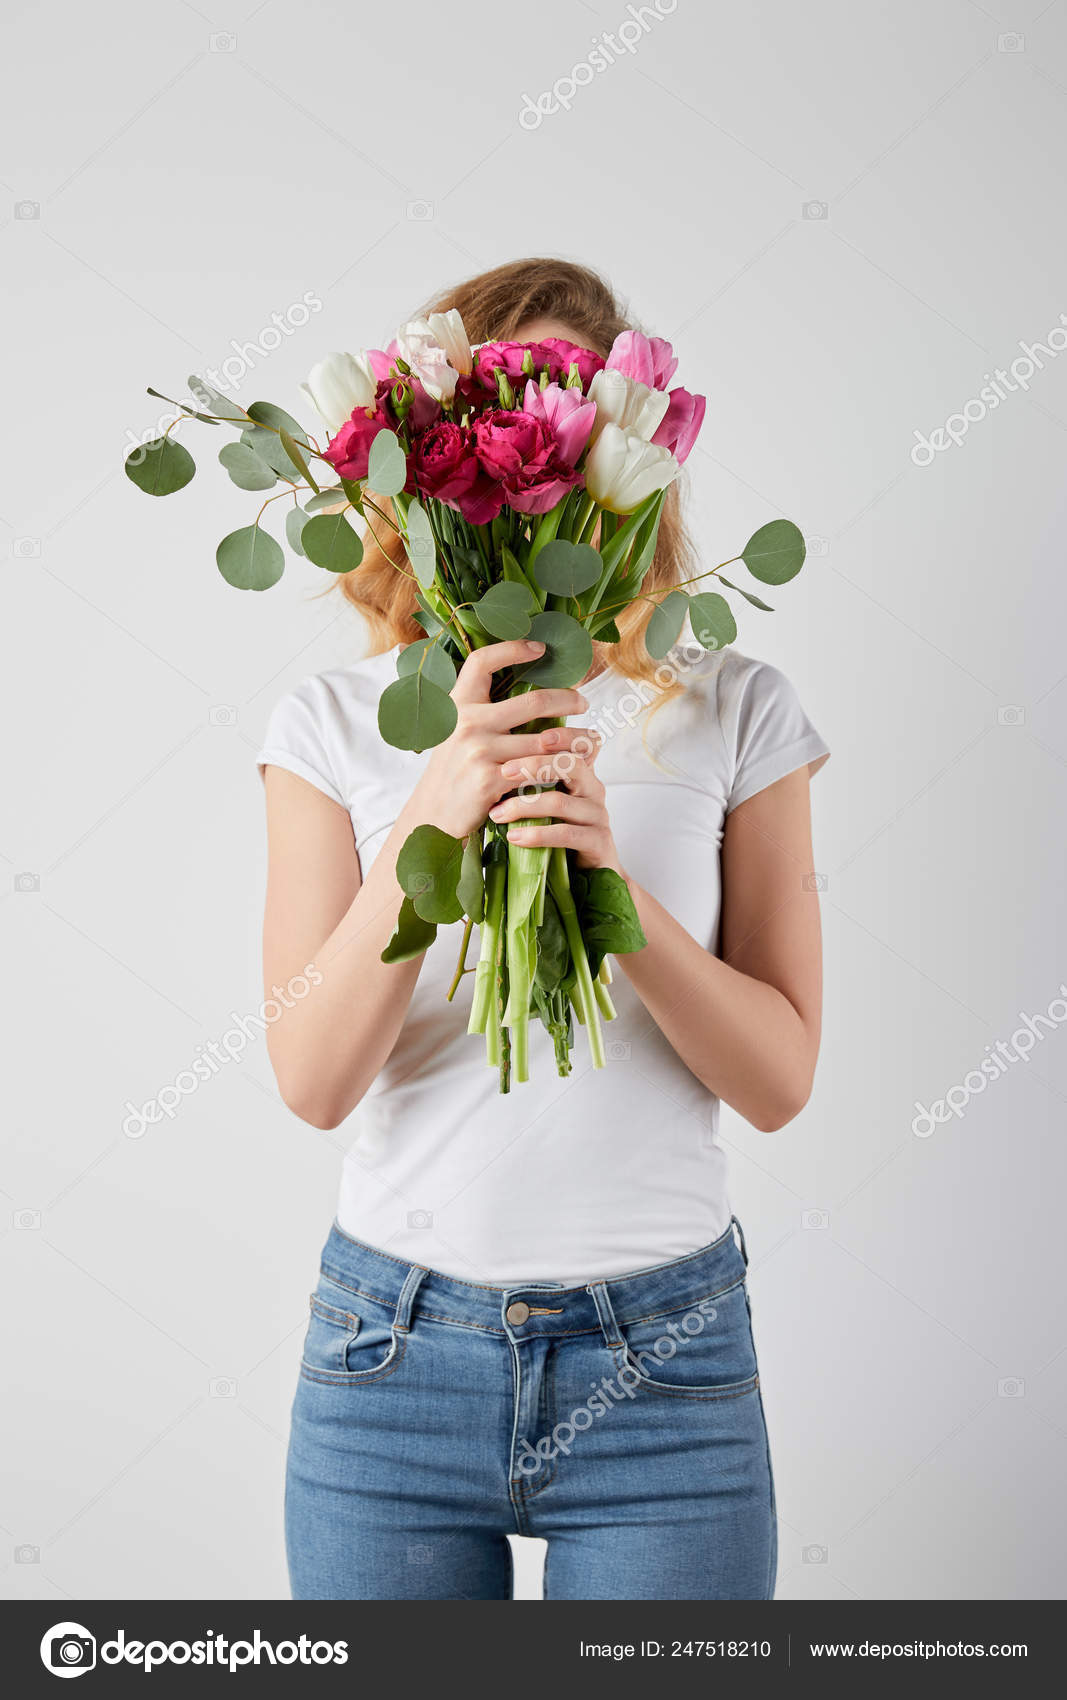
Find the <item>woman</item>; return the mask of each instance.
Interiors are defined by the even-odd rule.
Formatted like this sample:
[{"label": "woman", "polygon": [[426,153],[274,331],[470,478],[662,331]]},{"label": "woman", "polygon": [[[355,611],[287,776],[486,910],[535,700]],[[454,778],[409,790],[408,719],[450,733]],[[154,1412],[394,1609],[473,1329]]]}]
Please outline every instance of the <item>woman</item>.
[{"label": "woman", "polygon": [[[287,1543],[293,1594],[298,1599],[510,1598],[510,1532],[547,1537],[546,1598],[727,1599],[772,1597],[776,1557],[773,1488],[746,1288],[744,1239],[729,1210],[716,1125],[720,1097],[762,1130],[782,1128],[808,1099],[820,1033],[820,937],[811,855],[808,780],[828,752],[781,674],[735,653],[674,652],[675,683],[649,708],[641,605],[621,617],[622,642],[599,652],[584,684],[492,704],[493,672],[537,653],[526,641],[491,644],[465,661],[454,691],[459,723],[447,742],[420,756],[386,746],[377,731],[376,701],[395,673],[396,646],[419,637],[409,584],[382,548],[372,548],[343,590],[370,620],[379,653],[304,683],[276,708],[260,758],[266,781],[270,858],[265,937],[266,983],[281,986],[315,963],[314,986],[271,1027],[271,1056],[284,1101],[312,1126],[332,1130],[351,1117],[340,1201],[314,1294],[294,1410],[287,1479]],[[462,837],[490,814],[499,821],[544,816],[520,841],[569,847],[583,867],[612,867],[628,882],[648,943],[618,960],[607,1070],[558,1079],[547,1034],[532,1035],[531,1080],[502,1098],[479,1045],[466,1036],[470,980],[446,1002],[456,952],[444,938],[421,959],[394,966],[380,961],[401,904],[395,857],[411,829],[426,822]],[[605,283],[584,268],[548,259],[507,265],[454,289],[429,310],[459,309],[472,341],[561,337],[605,355],[626,323]],[[695,573],[672,489],[647,589]],[[534,736],[517,730],[534,715],[578,721]],[[518,798],[516,787],[549,777],[559,789]]]}]

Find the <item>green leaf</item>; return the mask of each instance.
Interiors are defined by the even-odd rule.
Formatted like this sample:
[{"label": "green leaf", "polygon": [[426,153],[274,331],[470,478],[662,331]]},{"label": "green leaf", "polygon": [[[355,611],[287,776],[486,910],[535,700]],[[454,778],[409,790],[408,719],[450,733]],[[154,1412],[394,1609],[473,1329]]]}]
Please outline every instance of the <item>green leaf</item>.
[{"label": "green leaf", "polygon": [[621,633],[613,617],[605,616],[598,621],[595,619],[591,627],[591,632],[596,641],[609,644],[615,644],[621,641]]},{"label": "green leaf", "polygon": [[420,502],[414,497],[409,504],[406,515],[406,533],[404,537],[405,548],[419,584],[425,588],[433,583],[436,565],[436,544],[429,520]]},{"label": "green leaf", "polygon": [[537,962],[535,974],[536,983],[548,996],[562,988],[567,978],[570,961],[570,950],[564,926],[555,900],[550,892],[546,890],[543,920],[537,931]]},{"label": "green leaf", "polygon": [[164,496],[178,491],[190,482],[195,474],[195,461],[183,446],[166,438],[155,438],[130,453],[125,462],[126,475],[139,489],[153,496]]},{"label": "green leaf", "polygon": [[452,732],[457,722],[458,712],[451,696],[416,671],[389,685],[382,694],[378,708],[378,726],[383,739],[394,747],[420,752],[444,741]]},{"label": "green leaf", "polygon": [[762,611],[773,612],[773,608],[751,592],[727,580],[720,573],[719,583],[741,595],[753,606]]},{"label": "green leaf", "polygon": [[400,493],[404,488],[407,478],[407,464],[406,457],[394,432],[387,427],[379,431],[371,445],[368,462],[367,483],[372,490],[383,497],[391,497]]},{"label": "green leaf", "polygon": [[630,953],[642,949],[647,942],[625,880],[613,870],[605,868],[586,870],[574,868],[571,872],[571,883],[591,971],[595,977],[605,955]]},{"label": "green leaf", "polygon": [[285,523],[286,536],[290,546],[298,556],[304,557],[304,551],[301,540],[303,528],[308,522],[308,515],[299,507],[294,505],[286,514]]},{"label": "green leaf", "polygon": [[319,487],[311,473],[300,447],[287,429],[282,429],[279,434],[279,441],[289,460],[297,466],[305,480],[315,492],[319,492]]},{"label": "green leaf", "polygon": [[354,509],[362,515],[364,511],[362,486],[359,482],[340,477],[340,485],[347,499]]},{"label": "green leaf", "polygon": [[190,393],[201,405],[211,413],[231,423],[246,423],[248,416],[243,408],[229,400],[197,375],[192,375],[186,380]]},{"label": "green leaf", "polygon": [[749,572],[761,582],[779,586],[789,581],[798,574],[804,564],[806,547],[802,534],[792,521],[781,519],[771,522],[758,530],[749,540],[741,554]]},{"label": "green leaf", "polygon": [[531,616],[538,607],[537,601],[527,585],[508,581],[500,581],[489,588],[474,605],[480,622],[492,636],[502,640],[524,637],[530,630]]},{"label": "green leaf", "polygon": [[672,590],[655,608],[646,628],[645,645],[649,656],[658,660],[665,657],[678,639],[689,604],[689,598],[682,590]]},{"label": "green leaf", "polygon": [[261,591],[271,587],[280,579],[284,570],[284,554],[279,544],[257,525],[241,529],[225,537],[218,546],[216,557],[220,573],[232,585],[240,589]]},{"label": "green leaf", "polygon": [[537,688],[576,685],[589,671],[593,658],[592,639],[583,626],[571,616],[558,610],[548,610],[534,616],[530,623],[529,638],[546,643],[546,653],[518,673],[516,677]]},{"label": "green leaf", "polygon": [[400,650],[397,660],[397,676],[404,677],[421,670],[422,677],[446,691],[451,691],[457,680],[457,669],[443,642],[432,636],[407,645]]},{"label": "green leaf", "polygon": [[306,432],[301,425],[285,410],[268,402],[255,402],[249,406],[247,411],[249,418],[277,433],[285,431],[291,435],[303,450],[311,449]]},{"label": "green leaf", "polygon": [[314,515],[329,507],[344,503],[347,499],[346,493],[340,485],[323,489],[309,499],[304,505],[304,512],[309,515]]},{"label": "green leaf", "polygon": [[167,396],[148,385],[147,393],[157,399],[164,400],[188,416],[209,424],[215,426],[220,422],[208,413],[199,412],[190,408],[184,403]]},{"label": "green leaf", "polygon": [[602,574],[603,564],[600,554],[588,544],[577,544],[557,539],[545,545],[538,555],[532,573],[540,587],[549,594],[564,597],[575,597],[598,582]]},{"label": "green leaf", "polygon": [[464,914],[477,924],[483,920],[485,910],[485,891],[482,867],[482,835],[480,831],[470,833],[464,848],[456,895]]},{"label": "green leaf", "polygon": [[405,841],[397,857],[396,876],[401,888],[412,901],[417,914],[424,920],[437,924],[450,924],[462,918],[464,912],[457,895],[457,890],[463,857],[463,842],[430,823],[416,828]]},{"label": "green leaf", "polygon": [[725,598],[714,592],[702,592],[691,597],[689,610],[691,627],[696,638],[707,650],[721,649],[734,641],[737,636],[737,627],[733,613]]},{"label": "green leaf", "polygon": [[285,479],[300,481],[303,477],[303,463],[299,464],[291,458],[281,439],[281,432],[288,434],[301,449],[309,448],[304,430],[293,417],[282,409],[266,402],[255,402],[248,408],[248,415],[255,423],[242,432],[241,441],[251,447]]},{"label": "green leaf", "polygon": [[410,898],[405,897],[400,908],[396,927],[386,947],[381,954],[381,961],[388,963],[398,963],[407,961],[419,956],[434,942],[437,932],[437,926],[427,922],[418,915]]},{"label": "green leaf", "polygon": [[219,452],[218,458],[233,483],[243,490],[256,491],[270,489],[277,481],[277,474],[255,451],[242,441],[228,443]]},{"label": "green leaf", "polygon": [[334,573],[346,573],[358,567],[363,559],[363,544],[349,523],[344,513],[334,514],[320,514],[308,518],[301,534],[303,553],[316,565]]}]

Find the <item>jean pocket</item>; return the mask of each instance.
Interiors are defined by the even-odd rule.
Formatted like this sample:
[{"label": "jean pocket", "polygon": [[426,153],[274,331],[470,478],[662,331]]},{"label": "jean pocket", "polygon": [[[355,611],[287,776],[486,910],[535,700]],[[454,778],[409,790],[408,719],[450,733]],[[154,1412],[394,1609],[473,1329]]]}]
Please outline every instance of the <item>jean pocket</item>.
[{"label": "jean pocket", "polygon": [[349,1293],[324,1274],[310,1300],[310,1315],[303,1348],[301,1373],[306,1379],[342,1385],[359,1384],[381,1379],[398,1369],[406,1348],[406,1331],[398,1329],[384,1306]]},{"label": "jean pocket", "polygon": [[758,1373],[743,1279],[726,1291],[711,1295],[682,1310],[636,1320],[619,1327],[621,1341],[614,1351],[617,1370],[636,1388],[675,1397],[707,1400],[737,1397],[753,1392],[758,1386]]}]

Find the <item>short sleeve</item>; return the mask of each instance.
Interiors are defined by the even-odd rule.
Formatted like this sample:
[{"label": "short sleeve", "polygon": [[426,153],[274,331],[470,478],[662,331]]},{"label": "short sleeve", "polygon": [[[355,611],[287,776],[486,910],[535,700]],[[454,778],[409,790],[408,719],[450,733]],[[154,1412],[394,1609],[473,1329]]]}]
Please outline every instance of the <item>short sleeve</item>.
[{"label": "short sleeve", "polygon": [[719,715],[732,774],[727,803],[727,813],[794,770],[806,765],[813,776],[829,756],[829,747],[809,719],[790,681],[773,666],[728,652],[719,675]]},{"label": "short sleeve", "polygon": [[264,743],[257,756],[260,774],[268,764],[281,767],[310,783],[336,803],[347,808],[327,753],[321,715],[313,689],[317,681],[308,681],[277,703],[269,720]]}]

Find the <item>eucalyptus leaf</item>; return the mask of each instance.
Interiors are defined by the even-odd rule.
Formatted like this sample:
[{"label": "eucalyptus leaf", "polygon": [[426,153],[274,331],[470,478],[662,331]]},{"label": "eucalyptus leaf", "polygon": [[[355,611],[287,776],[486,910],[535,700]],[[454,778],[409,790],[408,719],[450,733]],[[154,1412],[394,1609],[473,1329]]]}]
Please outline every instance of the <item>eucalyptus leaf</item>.
[{"label": "eucalyptus leaf", "polygon": [[220,418],[232,423],[246,423],[248,416],[243,408],[229,400],[197,375],[192,375],[186,380],[190,393],[204,408]]},{"label": "eucalyptus leaf", "polygon": [[650,657],[659,661],[665,657],[678,639],[689,604],[689,597],[681,590],[672,590],[655,608],[649,620],[645,634],[645,646]]},{"label": "eucalyptus leaf", "polygon": [[284,570],[284,552],[274,538],[255,525],[239,530],[225,537],[218,546],[216,557],[220,573],[233,586],[240,589],[261,591],[271,587],[280,579]]},{"label": "eucalyptus leaf", "polygon": [[293,483],[301,482],[300,468],[290,459],[283,446],[279,434],[260,425],[251,425],[241,432],[240,442],[251,449],[281,477]]},{"label": "eucalyptus leaf", "polygon": [[396,927],[381,955],[381,961],[388,963],[401,963],[422,955],[436,938],[437,927],[419,916],[410,898],[405,897],[400,908]]},{"label": "eucalyptus leaf", "polygon": [[195,461],[182,445],[166,437],[153,439],[132,451],[125,461],[126,476],[140,489],[149,495],[162,497],[178,491],[190,482],[195,474]]},{"label": "eucalyptus leaf", "polygon": [[294,505],[286,514],[285,523],[286,536],[290,546],[298,556],[304,557],[304,551],[301,540],[301,535],[304,527],[308,522],[308,517],[302,508]]},{"label": "eucalyptus leaf", "polygon": [[591,635],[576,619],[559,610],[548,610],[534,616],[530,623],[529,638],[546,643],[546,653],[518,673],[518,678],[537,688],[576,685],[588,672],[594,659]]},{"label": "eucalyptus leaf", "polygon": [[319,492],[319,487],[310,471],[301,448],[289,432],[283,429],[279,433],[279,441],[289,460],[297,466],[304,479],[315,492]]},{"label": "eucalyptus leaf", "polygon": [[317,566],[334,573],[347,573],[358,567],[363,559],[363,544],[343,513],[333,514],[320,514],[308,518],[301,534],[304,555]]},{"label": "eucalyptus leaf", "polygon": [[404,677],[415,672],[421,672],[422,676],[446,691],[451,691],[457,680],[457,668],[443,643],[433,636],[408,644],[400,650],[397,660],[397,676]]},{"label": "eucalyptus leaf", "polygon": [[475,604],[478,618],[489,633],[498,639],[504,640],[524,637],[530,631],[531,617],[539,606],[527,584],[501,580],[489,588]]},{"label": "eucalyptus leaf", "polygon": [[235,485],[244,490],[255,491],[270,489],[277,481],[277,474],[254,450],[242,441],[227,443],[219,452],[218,459]]},{"label": "eucalyptus leaf", "polygon": [[689,609],[691,628],[696,639],[707,650],[721,649],[734,641],[737,636],[737,627],[733,613],[725,598],[714,592],[702,592],[691,597]]},{"label": "eucalyptus leaf", "polygon": [[382,694],[378,707],[378,726],[383,739],[394,747],[420,752],[444,741],[454,729],[458,718],[457,708],[450,695],[415,671],[388,686]]},{"label": "eucalyptus leaf", "polygon": [[394,432],[386,427],[377,433],[371,445],[368,461],[367,483],[372,490],[384,497],[391,497],[401,493],[407,480],[407,464],[406,457]]},{"label": "eucalyptus leaf", "polygon": [[482,836],[480,830],[469,834],[463,853],[456,895],[464,914],[478,924],[483,920],[485,909],[485,890],[482,863]]},{"label": "eucalyptus leaf", "polygon": [[450,924],[462,918],[463,908],[457,896],[457,890],[463,857],[463,842],[430,823],[416,828],[405,841],[397,857],[396,866],[397,881],[423,920],[438,924]]},{"label": "eucalyptus leaf", "polygon": [[343,488],[339,485],[321,490],[310,498],[304,505],[304,512],[309,515],[317,514],[331,507],[343,506],[348,499]]},{"label": "eucalyptus leaf", "polygon": [[220,422],[208,413],[199,412],[189,407],[184,403],[167,396],[148,385],[147,393],[157,399],[164,400],[188,416],[209,424],[215,426]]},{"label": "eucalyptus leaf", "polygon": [[760,528],[750,539],[740,555],[751,574],[761,582],[772,585],[782,585],[797,575],[803,566],[806,554],[806,546],[801,531],[790,521],[780,518]]},{"label": "eucalyptus leaf", "polygon": [[720,574],[719,583],[741,595],[753,606],[761,611],[774,612],[773,608],[751,592],[731,582]]},{"label": "eucalyptus leaf", "polygon": [[404,545],[419,584],[425,588],[433,583],[436,567],[437,552],[435,539],[427,514],[417,498],[413,498],[409,504],[405,518],[406,529],[404,537]]},{"label": "eucalyptus leaf", "polygon": [[599,552],[587,544],[576,544],[557,538],[545,545],[538,555],[533,568],[533,575],[542,589],[549,594],[564,597],[576,597],[599,581],[603,570],[603,562]]}]

